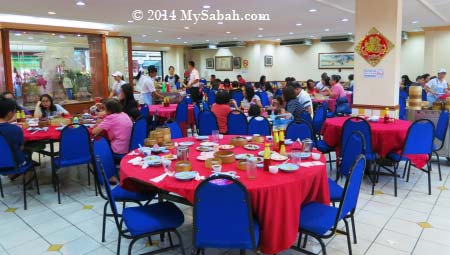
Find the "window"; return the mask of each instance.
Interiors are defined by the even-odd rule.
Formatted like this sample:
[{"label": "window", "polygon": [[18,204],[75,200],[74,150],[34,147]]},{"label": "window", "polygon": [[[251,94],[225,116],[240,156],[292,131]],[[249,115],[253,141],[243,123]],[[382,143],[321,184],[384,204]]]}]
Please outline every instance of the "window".
[{"label": "window", "polygon": [[137,73],[140,69],[144,69],[144,70],[147,74],[147,71],[148,67],[152,65],[156,67],[158,71],[157,76],[158,78],[163,77],[164,77],[163,60],[163,55],[161,51],[132,51],[133,69],[133,73]]}]

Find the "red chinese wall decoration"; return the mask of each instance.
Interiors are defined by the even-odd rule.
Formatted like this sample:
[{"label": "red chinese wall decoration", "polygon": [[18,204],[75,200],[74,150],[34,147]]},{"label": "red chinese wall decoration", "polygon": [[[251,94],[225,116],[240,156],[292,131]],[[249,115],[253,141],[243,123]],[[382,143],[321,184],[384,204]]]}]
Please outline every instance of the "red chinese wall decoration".
[{"label": "red chinese wall decoration", "polygon": [[389,41],[384,35],[375,28],[372,28],[364,38],[360,41],[356,47],[356,52],[370,64],[374,67],[378,64],[381,60],[395,45]]}]

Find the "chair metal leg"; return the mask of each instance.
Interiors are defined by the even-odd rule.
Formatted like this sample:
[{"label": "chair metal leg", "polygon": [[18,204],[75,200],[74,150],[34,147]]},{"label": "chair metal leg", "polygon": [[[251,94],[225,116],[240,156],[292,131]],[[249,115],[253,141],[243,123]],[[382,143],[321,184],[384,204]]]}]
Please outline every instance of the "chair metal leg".
[{"label": "chair metal leg", "polygon": [[139,239],[133,239],[130,243],[128,249],[128,255],[129,255],[133,254],[131,253],[133,244]]},{"label": "chair metal leg", "polygon": [[352,212],[351,216],[350,220],[351,219],[352,228],[353,234],[354,244],[357,244],[356,229],[356,227],[354,217],[354,212]]},{"label": "chair metal leg", "polygon": [[407,168],[410,163],[409,161],[406,161],[404,169],[402,176],[402,178],[405,178],[405,173],[406,175]]},{"label": "chair metal leg", "polygon": [[177,237],[179,240],[180,247],[182,254],[182,255],[186,255],[185,254],[184,246],[182,238],[180,234],[177,230],[172,231],[177,235]]},{"label": "chair metal leg", "polygon": [[439,176],[439,180],[442,181],[441,169],[440,162],[440,158],[437,152],[434,152],[437,158],[438,164],[438,170]]},{"label": "chair metal leg", "polygon": [[57,191],[58,200],[58,204],[61,204],[60,191],[60,186],[58,173],[56,171],[55,175],[55,179],[56,183],[55,183]]},{"label": "chair metal leg", "polygon": [[106,201],[104,206],[103,213],[102,231],[102,242],[105,242],[105,238],[106,224],[106,218],[107,210],[107,206],[109,203],[109,201]]},{"label": "chair metal leg", "polygon": [[333,170],[331,156],[331,152],[328,153],[329,158],[330,172]]},{"label": "chair metal leg", "polygon": [[170,246],[173,246],[173,242],[170,232],[168,232],[168,234]]},{"label": "chair metal leg", "polygon": [[246,254],[246,250],[242,249],[240,249],[240,255],[245,255]]},{"label": "chair metal leg", "polygon": [[351,243],[350,236],[349,225],[346,219],[344,218],[343,220],[345,225],[346,231],[347,240],[349,255],[352,255]]},{"label": "chair metal leg", "polygon": [[319,243],[321,247],[322,253],[324,255],[326,255],[327,254],[326,249],[326,247],[323,241],[319,238],[318,239]]},{"label": "chair metal leg", "polygon": [[408,167],[407,173],[407,177],[406,182],[409,182],[410,171],[411,167],[411,162],[409,162]]},{"label": "chair metal leg", "polygon": [[394,192],[396,198],[397,196],[397,172],[398,164],[397,162],[394,166]]},{"label": "chair metal leg", "polygon": [[25,172],[23,175],[23,190],[24,206],[24,210],[27,210],[27,206],[26,193],[26,185],[25,176]]},{"label": "chair metal leg", "polygon": [[121,239],[121,235],[123,220],[121,220],[119,225],[118,234],[118,239],[117,250],[116,254],[119,255],[120,253]]},{"label": "chair metal leg", "polygon": [[303,248],[307,248],[306,247],[308,236],[306,233],[305,236],[303,244]]},{"label": "chair metal leg", "polygon": [[33,167],[33,168],[32,172],[33,170],[34,179],[37,191],[37,194],[40,195],[40,191],[39,186],[37,175],[36,169]]},{"label": "chair metal leg", "polygon": [[428,170],[427,174],[428,176],[428,192],[430,196],[431,194],[431,163],[429,160],[427,164]]},{"label": "chair metal leg", "polygon": [[91,171],[89,162],[87,165],[87,171],[88,169],[87,173],[88,181],[88,186],[90,186],[91,185],[90,176]]},{"label": "chair metal leg", "polygon": [[302,232],[300,232],[298,238],[297,247],[300,248],[302,236]]},{"label": "chair metal leg", "polygon": [[3,186],[2,185],[1,176],[0,179],[0,193],[2,198],[4,198]]}]

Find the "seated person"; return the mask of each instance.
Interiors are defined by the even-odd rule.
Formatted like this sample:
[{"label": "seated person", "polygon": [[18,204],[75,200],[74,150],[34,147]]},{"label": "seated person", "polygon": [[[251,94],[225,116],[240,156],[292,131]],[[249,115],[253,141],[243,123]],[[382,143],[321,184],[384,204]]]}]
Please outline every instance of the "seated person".
[{"label": "seated person", "polygon": [[283,100],[281,96],[278,96],[272,100],[271,108],[273,112],[275,115],[284,114],[285,112],[284,108],[283,107]]},{"label": "seated person", "polygon": [[123,84],[120,89],[119,100],[122,106],[122,110],[133,120],[135,120],[141,116],[141,114],[139,110],[137,101],[135,100],[132,86],[128,84]]},{"label": "seated person", "polygon": [[296,95],[294,87],[290,86],[285,86],[287,87],[283,88],[283,94],[282,92],[283,97],[283,101],[286,102],[285,110],[290,113],[293,117],[295,121],[300,121],[302,120],[301,115],[304,110],[305,112],[305,109],[301,103],[299,101]]},{"label": "seated person", "polygon": [[252,104],[249,109],[248,112],[248,121],[253,117],[260,117],[261,115],[261,109],[258,105],[254,104]]},{"label": "seated person", "polygon": [[15,96],[11,92],[7,91],[6,91],[2,93],[2,95],[4,98],[11,99],[16,102],[16,111],[24,111],[25,115],[29,117],[31,117],[31,112],[30,114],[29,110],[22,106],[17,103]]},{"label": "seated person", "polygon": [[314,95],[316,91],[315,90],[315,84],[313,80],[312,79],[308,79],[306,83],[307,83],[307,91],[311,96],[315,96]]},{"label": "seated person", "polygon": [[2,135],[12,150],[13,155],[18,166],[26,165],[26,159],[25,155],[22,150],[24,145],[24,138],[22,129],[14,124],[10,124],[9,121],[15,116],[17,108],[16,107],[16,102],[11,99],[8,99],[0,95],[0,135]]},{"label": "seated person", "polygon": [[344,89],[340,83],[339,82],[341,78],[339,75],[332,75],[330,81],[330,83],[332,87],[330,95],[330,98],[334,98],[336,99],[346,97],[347,95]]},{"label": "seated person", "polygon": [[35,108],[34,117],[37,118],[45,118],[55,116],[61,116],[70,113],[58,104],[54,104],[53,100],[51,96],[47,94],[44,94],[40,96],[40,100],[38,101],[36,106]]},{"label": "seated person", "polygon": [[231,111],[230,104],[235,108],[237,108],[236,101],[232,99],[231,98],[228,92],[223,90],[219,90],[216,94],[216,100],[214,104],[213,104],[211,108],[211,112],[213,112],[217,119],[217,121],[219,128],[220,133],[224,134],[227,133],[227,117],[228,115]]},{"label": "seated person", "polygon": [[251,104],[255,104],[262,108],[261,100],[259,96],[255,94],[255,92],[252,86],[246,86],[242,89],[244,98],[243,100],[245,109],[246,108],[249,108]]},{"label": "seated person", "polygon": [[112,151],[117,154],[124,154],[129,152],[129,145],[133,124],[130,118],[126,113],[122,112],[122,106],[118,100],[114,99],[109,99],[105,101],[106,115],[101,123],[98,124],[92,131],[92,135],[98,135],[102,133],[102,132],[106,132],[110,141]]}]

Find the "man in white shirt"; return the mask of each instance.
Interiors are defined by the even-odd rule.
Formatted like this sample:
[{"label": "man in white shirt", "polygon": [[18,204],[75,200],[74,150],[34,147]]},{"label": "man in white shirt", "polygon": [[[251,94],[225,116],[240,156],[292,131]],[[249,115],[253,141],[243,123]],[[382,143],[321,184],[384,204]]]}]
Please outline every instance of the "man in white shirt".
[{"label": "man in white shirt", "polygon": [[425,88],[427,92],[427,101],[431,104],[433,104],[442,94],[449,93],[447,80],[446,82],[445,78],[446,74],[446,69],[442,68],[438,71],[438,77],[431,80],[427,83]]},{"label": "man in white shirt", "polygon": [[154,104],[153,103],[153,97],[155,96],[159,98],[163,98],[163,96],[156,91],[154,84],[154,78],[156,77],[157,71],[156,67],[152,66],[149,66],[148,69],[149,77],[146,76],[141,74],[140,78],[138,80],[137,85],[141,90],[142,98],[145,104],[150,105]]},{"label": "man in white shirt", "polygon": [[201,101],[202,98],[199,91],[199,84],[200,86],[199,79],[200,79],[198,70],[196,69],[195,68],[195,62],[193,61],[189,61],[188,64],[188,69],[190,73],[188,82],[187,87],[190,88],[191,97],[193,101],[197,103]]},{"label": "man in white shirt", "polygon": [[306,111],[312,116],[313,112],[312,101],[310,95],[304,90],[302,88],[299,82],[288,82],[287,86],[291,86],[294,88],[297,95],[297,98],[299,102]]}]

